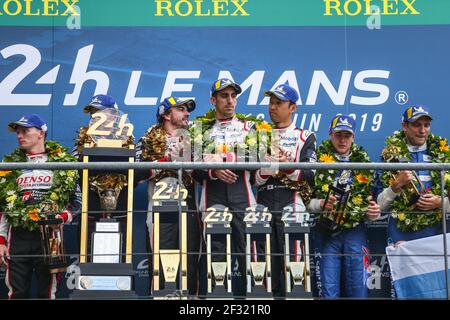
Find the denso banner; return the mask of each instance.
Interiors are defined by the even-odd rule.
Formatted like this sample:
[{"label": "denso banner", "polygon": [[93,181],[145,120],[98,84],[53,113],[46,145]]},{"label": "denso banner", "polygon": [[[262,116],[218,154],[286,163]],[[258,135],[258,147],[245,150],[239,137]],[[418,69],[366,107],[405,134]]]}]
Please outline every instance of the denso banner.
[{"label": "denso banner", "polygon": [[[128,3],[104,0],[0,0],[0,157],[10,152],[17,146],[16,134],[7,132],[7,124],[27,113],[38,113],[44,117],[49,127],[48,137],[69,147],[73,147],[77,129],[88,124],[89,116],[81,111],[93,95],[102,93],[113,96],[134,126],[134,134],[138,139],[156,120],[157,105],[169,95],[196,99],[197,107],[190,118],[206,113],[211,106],[209,101],[211,84],[218,78],[229,77],[241,84],[243,91],[238,100],[237,111],[268,119],[268,100],[263,93],[285,82],[298,89],[300,95],[295,122],[299,127],[315,131],[319,141],[327,138],[330,119],[338,113],[353,114],[357,123],[356,142],[364,146],[374,161],[378,161],[385,137],[400,128],[402,112],[412,104],[427,104],[433,116],[432,132],[449,138],[447,98],[450,80],[450,14],[450,0],[278,0],[138,0]],[[372,296],[389,296],[389,274],[385,257],[374,256],[371,261],[373,274],[368,283]],[[73,289],[76,270],[76,255],[79,251],[78,225],[76,220],[74,224],[66,227],[67,252],[74,257],[74,263],[63,280],[63,292]],[[134,257],[137,294],[148,295],[147,256],[142,254]],[[134,252],[145,253],[145,214],[136,214],[134,218]],[[371,253],[384,253],[385,219],[372,224],[371,233]],[[148,201],[143,185],[135,192],[135,210],[145,210]]]}]

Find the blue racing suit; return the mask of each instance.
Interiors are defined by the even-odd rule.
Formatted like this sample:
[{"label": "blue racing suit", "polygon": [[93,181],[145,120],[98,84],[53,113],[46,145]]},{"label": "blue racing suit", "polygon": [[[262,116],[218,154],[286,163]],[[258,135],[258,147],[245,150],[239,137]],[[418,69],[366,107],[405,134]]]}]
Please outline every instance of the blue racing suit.
[{"label": "blue racing suit", "polygon": [[[327,235],[314,228],[312,234],[314,270],[312,274],[312,281],[315,285],[313,291],[314,295],[324,298],[337,298],[341,297],[358,298],[364,298],[368,297],[368,290],[366,284],[369,273],[370,262],[369,255],[367,232],[363,220],[358,225],[351,229],[345,230],[333,237]],[[322,211],[320,204],[321,199],[312,199],[308,206],[310,213],[318,213]],[[345,157],[337,155],[336,156],[340,162],[348,162],[350,156]],[[338,173],[334,179],[338,180],[341,174]],[[353,177],[347,182],[351,184]]]}]

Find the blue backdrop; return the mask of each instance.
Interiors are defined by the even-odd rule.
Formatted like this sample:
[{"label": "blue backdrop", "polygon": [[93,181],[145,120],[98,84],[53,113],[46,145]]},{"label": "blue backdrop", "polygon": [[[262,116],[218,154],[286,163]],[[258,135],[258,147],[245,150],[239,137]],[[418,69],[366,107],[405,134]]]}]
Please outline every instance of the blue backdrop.
[{"label": "blue backdrop", "polygon": [[[267,107],[268,102],[263,95],[264,91],[287,81],[301,92],[296,120],[298,126],[316,131],[319,141],[326,138],[330,119],[337,113],[351,113],[356,116],[358,127],[356,142],[363,145],[374,160],[378,159],[385,137],[400,127],[401,113],[412,103],[428,104],[434,117],[432,132],[448,137],[449,133],[446,101],[450,75],[450,44],[447,40],[450,26],[384,26],[379,30],[370,30],[364,27],[225,27],[197,28],[193,27],[103,28],[91,27],[78,30],[43,27],[0,27],[0,157],[17,147],[15,136],[6,130],[6,124],[26,113],[40,113],[49,123],[49,137],[71,148],[77,128],[88,123],[89,117],[81,110],[94,94],[105,93],[114,96],[135,127],[134,135],[138,138],[155,122],[156,105],[166,96],[195,97],[198,106],[191,117],[202,114],[210,108],[209,93],[211,83],[219,77],[230,76],[245,89],[239,98],[238,111],[268,118]],[[145,252],[145,214],[135,214],[134,252]],[[382,221],[370,229],[372,253],[384,253],[385,225]],[[145,256],[135,256],[134,263],[138,277],[137,292],[142,295],[148,294]],[[378,265],[382,276],[382,285],[374,283],[373,296],[388,296],[386,262],[383,257],[373,257],[374,264]],[[145,210],[147,201],[143,185],[135,191],[136,210]],[[68,231],[69,252],[78,253],[78,246],[74,231]]]}]

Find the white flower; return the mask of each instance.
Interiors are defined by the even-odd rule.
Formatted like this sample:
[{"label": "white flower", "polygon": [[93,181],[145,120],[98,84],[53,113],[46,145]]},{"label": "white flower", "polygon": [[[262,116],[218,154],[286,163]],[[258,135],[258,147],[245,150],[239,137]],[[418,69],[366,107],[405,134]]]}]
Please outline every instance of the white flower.
[{"label": "white flower", "polygon": [[8,191],[7,190],[7,195],[10,196],[15,194],[16,193],[12,190]]},{"label": "white flower", "polygon": [[7,209],[11,210],[13,207],[13,202],[9,202],[7,205]]},{"label": "white flower", "polygon": [[6,182],[6,180],[7,179],[3,178],[0,180],[0,184],[2,184]]},{"label": "white flower", "polygon": [[321,174],[318,176],[319,180],[323,180],[324,175],[322,174]]}]

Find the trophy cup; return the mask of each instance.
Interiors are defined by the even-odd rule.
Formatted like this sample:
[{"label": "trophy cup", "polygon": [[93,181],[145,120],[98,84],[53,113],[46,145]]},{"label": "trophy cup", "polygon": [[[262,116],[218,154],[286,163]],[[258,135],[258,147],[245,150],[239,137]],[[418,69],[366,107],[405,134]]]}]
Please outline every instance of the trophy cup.
[{"label": "trophy cup", "polygon": [[[132,262],[132,237],[134,169],[104,173],[104,171],[83,169],[82,174],[82,203],[80,249],[80,273],[76,281],[76,287],[71,297],[76,299],[99,298],[136,298],[133,288],[134,284],[134,272]],[[93,113],[86,133],[89,139],[85,140],[81,153],[84,163],[93,162],[134,162],[135,152],[132,142],[133,125],[128,121],[127,116],[115,108],[109,108]],[[91,252],[92,258],[88,263],[88,220],[89,212],[88,208],[93,211],[103,212],[103,218],[96,222],[95,231],[91,235]],[[120,230],[119,222],[112,219],[112,212],[118,209],[126,211],[125,262],[122,261],[122,234]],[[121,189],[126,189],[126,195],[123,197],[119,195]],[[97,193],[100,198],[98,202]]]},{"label": "trophy cup", "polygon": [[[246,209],[246,214],[243,221],[246,223],[246,262],[247,284],[247,296],[260,297],[267,297],[271,296],[272,289],[271,286],[271,256],[270,236],[272,228],[270,224],[272,216],[267,207],[257,204],[255,208],[250,207]],[[258,246],[264,242],[264,257],[263,261],[259,261],[258,254]]]},{"label": "trophy cup", "polygon": [[[417,202],[420,198],[422,194],[426,193],[426,189],[423,183],[418,176],[415,170],[412,170],[413,180],[404,187],[404,190],[402,187],[402,195],[407,201],[409,207],[415,207]],[[395,181],[397,180],[397,176],[391,173],[393,180]],[[409,194],[409,197],[406,195]]]},{"label": "trophy cup", "polygon": [[347,203],[350,197],[351,191],[352,172],[349,170],[343,170],[339,178],[333,184],[329,186],[328,192],[324,202],[325,205],[331,195],[336,197],[337,201],[334,205],[332,210],[328,211],[324,209],[316,225],[317,229],[323,233],[331,237],[337,236],[342,230],[340,225],[344,223],[346,216],[346,211]]},{"label": "trophy cup", "polygon": [[[207,212],[203,220],[205,225],[206,243],[207,247],[206,251],[207,255],[207,294],[209,297],[214,296],[221,297],[228,296],[232,296],[231,273],[231,235],[232,231],[231,227],[232,215],[227,207],[220,205],[215,205],[207,209]],[[224,239],[226,244],[225,261],[220,261],[220,258],[216,252],[214,258],[212,255],[212,242],[213,236],[215,241],[219,239]]]},{"label": "trophy cup", "polygon": [[64,252],[63,239],[63,220],[60,218],[56,219],[54,214],[48,214],[46,220],[42,220],[38,221],[40,227],[41,241],[43,247],[45,264],[47,265],[51,274],[58,273],[66,271],[69,264],[66,259]]},{"label": "trophy cup", "polygon": [[[411,182],[407,187],[407,189],[409,185],[409,191],[413,194],[410,198],[408,202],[408,206],[413,207],[415,207],[418,200],[420,199],[421,195],[426,193],[426,189],[423,183],[418,176],[416,172],[417,171],[412,170],[412,173],[414,178]],[[403,191],[404,197],[405,195]]]},{"label": "trophy cup", "polygon": [[[173,297],[176,291],[183,297],[187,291],[187,209],[186,199],[188,195],[187,189],[182,185],[180,186],[178,180],[172,177],[165,177],[156,183],[152,198],[153,202],[152,208],[153,214],[153,284],[152,293],[155,299]],[[178,248],[160,248],[160,224],[174,223],[179,225],[179,244]],[[180,283],[177,286],[177,275],[179,274]]]},{"label": "trophy cup", "polygon": [[[418,176],[415,170],[412,170],[413,180],[404,187],[401,192],[402,196],[407,202],[409,207],[414,207],[416,203],[419,199],[422,194],[426,193],[426,189],[423,183]],[[387,162],[394,163],[409,163],[408,159],[400,156],[400,150],[395,146],[391,146],[383,149],[382,155],[383,159]],[[393,181],[397,181],[397,175],[390,171],[390,175]]]},{"label": "trophy cup", "polygon": [[[285,267],[284,272],[285,276],[286,298],[312,298],[310,274],[309,245],[309,237],[311,221],[310,214],[303,209],[299,211],[294,211],[295,206],[292,204],[283,208],[282,220],[284,224],[283,230],[285,235],[284,256],[284,263]],[[301,248],[295,255],[291,255],[291,245]]]},{"label": "trophy cup", "polygon": [[118,197],[121,191],[127,184],[125,175],[119,174],[100,174],[89,178],[90,189],[99,194],[101,210],[105,210],[106,218],[100,219],[100,221],[96,222],[95,229],[91,236],[91,241],[92,263],[120,263],[122,255],[122,236],[119,224],[115,219],[111,218],[111,213],[116,210]]}]

